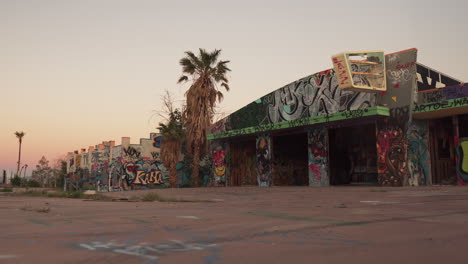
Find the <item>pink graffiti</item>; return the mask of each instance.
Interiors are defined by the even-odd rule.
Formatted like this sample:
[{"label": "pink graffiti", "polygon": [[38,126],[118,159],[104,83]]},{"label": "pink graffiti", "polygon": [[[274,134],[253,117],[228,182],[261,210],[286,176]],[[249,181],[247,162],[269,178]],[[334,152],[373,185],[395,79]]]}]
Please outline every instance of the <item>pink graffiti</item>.
[{"label": "pink graffiti", "polygon": [[333,58],[333,62],[337,65],[338,71],[338,75],[340,80],[341,80],[340,84],[344,84],[349,78],[347,76],[347,71],[346,67],[341,63],[343,62],[337,59],[339,58]]},{"label": "pink graffiti", "polygon": [[216,167],[221,167],[225,165],[225,151],[221,149],[218,149],[214,151],[212,156],[213,160],[214,163]]},{"label": "pink graffiti", "polygon": [[213,134],[217,132],[225,131],[224,130],[224,121],[226,120],[221,120],[219,121],[213,125],[214,126],[210,129],[210,133]]},{"label": "pink graffiti", "polygon": [[316,180],[319,181],[321,181],[320,167],[318,165],[314,164],[309,164],[309,167],[311,171],[314,175]]}]

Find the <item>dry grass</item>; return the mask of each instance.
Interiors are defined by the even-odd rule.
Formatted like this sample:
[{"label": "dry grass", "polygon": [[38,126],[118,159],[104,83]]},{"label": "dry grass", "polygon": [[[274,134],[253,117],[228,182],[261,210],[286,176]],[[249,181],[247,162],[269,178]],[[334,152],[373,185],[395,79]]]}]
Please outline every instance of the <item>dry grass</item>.
[{"label": "dry grass", "polygon": [[32,211],[40,213],[49,213],[51,211],[50,207],[34,208],[27,206],[23,206],[25,207],[20,208],[21,210],[26,211]]},{"label": "dry grass", "polygon": [[138,202],[151,202],[155,201],[162,202],[216,202],[212,200],[198,200],[186,199],[167,197],[160,196],[159,194],[153,192],[147,193],[141,196],[133,196],[129,198],[117,197],[110,197],[103,194],[99,194],[87,195],[82,192],[75,191],[73,192],[67,192],[55,191],[51,192],[43,191],[34,191],[31,190],[23,192],[8,193],[7,195],[12,196],[24,196],[35,197],[58,198],[83,199],[87,201],[105,201]]}]

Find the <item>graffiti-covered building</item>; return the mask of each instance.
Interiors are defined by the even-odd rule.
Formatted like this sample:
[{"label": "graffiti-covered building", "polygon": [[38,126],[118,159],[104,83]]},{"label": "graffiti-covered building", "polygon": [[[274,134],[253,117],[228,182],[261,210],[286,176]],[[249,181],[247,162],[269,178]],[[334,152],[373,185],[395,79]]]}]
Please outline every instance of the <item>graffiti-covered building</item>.
[{"label": "graffiti-covered building", "polygon": [[[92,189],[101,192],[116,191],[151,188],[162,188],[170,186],[169,179],[169,172],[164,166],[160,157],[161,147],[163,137],[157,133],[151,133],[149,138],[141,138],[138,144],[130,144],[130,137],[122,137],[120,145],[116,145],[114,141],[106,141],[95,146],[91,146],[87,149],[76,150],[67,154],[67,178],[65,184],[65,189],[70,190],[87,190]],[[176,187],[186,187],[190,186],[192,170],[191,166],[192,160],[190,156],[186,152],[182,147],[182,153],[176,167]],[[225,182],[219,177],[213,177],[212,173],[212,162],[211,155],[204,155],[200,162],[199,171],[201,186],[214,186],[225,185]],[[219,157],[216,161],[220,161]]]},{"label": "graffiti-covered building", "polygon": [[[468,85],[417,62],[417,48],[371,58],[363,61],[348,60],[351,82],[364,86],[381,81],[380,86],[372,91],[357,89],[342,89],[344,83],[349,82],[343,74],[344,67],[334,58],[334,68],[304,77],[278,89],[254,101],[211,126],[208,133],[213,161],[213,176],[220,182],[229,186],[250,185],[255,184],[260,186],[289,185],[323,186],[349,184],[376,184],[390,186],[441,184],[468,184]],[[376,73],[368,70],[377,65],[385,65],[384,70]]]},{"label": "graffiti-covered building", "polygon": [[168,174],[159,157],[160,153],[160,145],[162,141],[162,137],[155,133],[151,133],[150,138],[140,139],[140,144],[130,144],[130,138],[124,136],[120,145],[115,145],[115,141],[106,141],[96,146],[89,147],[88,150],[84,149],[68,153],[67,160],[67,164],[68,170],[66,182],[66,189],[70,190],[91,189],[95,189],[102,192],[123,190],[139,188],[143,188],[151,186],[164,186],[168,185]]}]

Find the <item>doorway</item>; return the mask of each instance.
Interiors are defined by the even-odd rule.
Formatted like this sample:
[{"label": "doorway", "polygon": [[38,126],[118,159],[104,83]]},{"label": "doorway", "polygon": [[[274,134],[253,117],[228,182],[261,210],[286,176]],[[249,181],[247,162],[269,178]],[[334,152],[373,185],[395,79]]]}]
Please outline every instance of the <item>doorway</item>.
[{"label": "doorway", "polygon": [[244,138],[233,140],[230,145],[230,172],[229,177],[230,179],[229,184],[230,186],[253,185],[257,185],[256,166],[256,144],[255,137],[247,137],[249,138]]},{"label": "doorway", "polygon": [[430,120],[429,124],[430,134],[430,144],[432,171],[432,184],[437,185],[452,185],[457,183],[456,175],[456,168],[454,138],[454,128],[452,120],[452,117],[447,117],[438,119]]},{"label": "doorway", "polygon": [[377,163],[376,132],[375,124],[366,124],[358,126],[329,129],[329,143],[330,185],[344,185],[348,184],[359,185],[378,185]]},{"label": "doorway", "polygon": [[306,132],[291,134],[273,136],[273,185],[278,186],[309,186],[308,167],[308,141]]}]

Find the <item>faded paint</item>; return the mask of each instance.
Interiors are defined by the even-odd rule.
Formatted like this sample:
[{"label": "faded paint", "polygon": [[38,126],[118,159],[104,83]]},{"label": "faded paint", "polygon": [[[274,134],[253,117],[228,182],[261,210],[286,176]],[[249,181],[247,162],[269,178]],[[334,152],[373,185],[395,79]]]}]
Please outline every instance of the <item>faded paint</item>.
[{"label": "faded paint", "polygon": [[424,185],[428,184],[431,177],[430,160],[430,155],[428,145],[428,132],[427,125],[426,121],[413,120],[409,127],[407,132],[408,150],[408,167],[410,174],[409,185],[414,186]]},{"label": "faded paint", "polygon": [[272,173],[272,146],[271,137],[268,135],[259,135],[256,140],[256,157],[257,179],[258,185],[261,187],[266,187],[271,186],[272,181],[271,177]]},{"label": "faded paint", "polygon": [[308,131],[308,151],[309,181],[309,186],[328,186],[330,182],[329,178],[328,169],[329,164],[328,159],[328,130],[325,128],[315,128]]},{"label": "faded paint", "polygon": [[457,162],[456,160],[457,166],[457,171],[459,182],[460,185],[464,185],[468,184],[468,138],[457,139],[458,142],[456,150],[457,156]]}]

